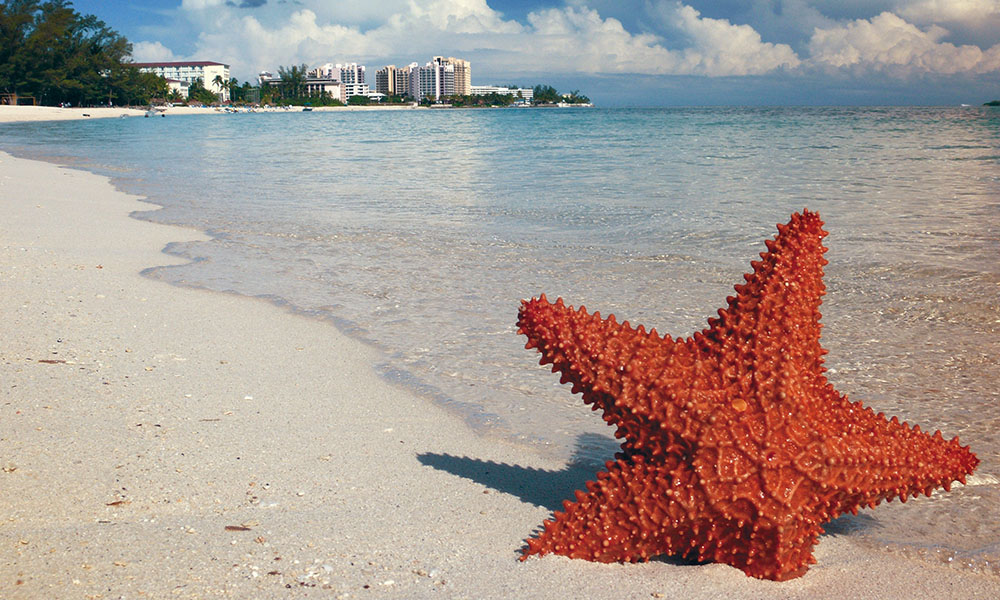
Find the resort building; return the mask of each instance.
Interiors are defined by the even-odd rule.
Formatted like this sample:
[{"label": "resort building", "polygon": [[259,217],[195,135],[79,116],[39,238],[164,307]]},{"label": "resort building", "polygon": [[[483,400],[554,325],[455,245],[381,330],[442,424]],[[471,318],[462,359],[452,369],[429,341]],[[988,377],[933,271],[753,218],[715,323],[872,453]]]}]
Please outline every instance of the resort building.
[{"label": "resort building", "polygon": [[168,86],[168,90],[171,94],[176,92],[180,97],[186,100],[189,96],[189,83],[175,79],[167,78],[166,81]]},{"label": "resort building", "polygon": [[334,99],[338,99],[342,102],[346,102],[347,94],[346,86],[338,80],[325,77],[307,77],[304,81],[307,96],[320,95],[325,94]]},{"label": "resort building", "polygon": [[457,58],[451,57],[446,58],[438,56],[433,59],[434,63],[442,65],[452,65],[453,69],[454,85],[454,90],[449,94],[466,95],[472,94],[471,89],[471,65],[469,61]]},{"label": "resort building", "polygon": [[376,84],[375,88],[376,92],[388,96],[396,95],[396,67],[393,65],[388,65],[376,71]]},{"label": "resort building", "polygon": [[339,79],[345,84],[364,84],[366,67],[355,63],[347,63],[345,64],[336,64],[334,68],[338,71]]},{"label": "resort building", "polygon": [[423,101],[426,97],[436,101],[440,101],[447,97],[457,93],[455,85],[455,65],[440,57],[436,57],[422,67],[412,67],[410,75],[410,94],[416,101]]},{"label": "resort building", "polygon": [[404,67],[395,70],[395,94],[402,96],[413,96],[410,93],[412,71],[418,67],[418,63],[414,62]]},{"label": "resort building", "polygon": [[[330,71],[325,70],[321,67],[308,72],[302,82],[305,94],[309,96],[325,94],[345,104],[348,97],[348,88],[338,79],[329,76]],[[259,85],[279,87],[282,83],[281,76],[274,76],[271,72],[264,71],[259,74],[258,79]]]},{"label": "resort building", "polygon": [[208,61],[192,61],[190,62],[166,62],[132,63],[141,71],[154,73],[165,79],[178,81],[189,86],[196,81],[200,81],[203,86],[210,91],[217,94],[222,102],[228,102],[230,97],[228,86],[230,79],[230,65]]},{"label": "resort building", "polygon": [[345,91],[344,94],[347,100],[348,99],[354,96],[361,96],[370,97],[371,95],[368,84],[364,83],[344,83],[342,84]]},{"label": "resort building", "polygon": [[533,88],[512,88],[501,86],[471,86],[471,95],[487,95],[492,93],[502,95],[513,95],[526,103],[530,103],[533,98]]}]

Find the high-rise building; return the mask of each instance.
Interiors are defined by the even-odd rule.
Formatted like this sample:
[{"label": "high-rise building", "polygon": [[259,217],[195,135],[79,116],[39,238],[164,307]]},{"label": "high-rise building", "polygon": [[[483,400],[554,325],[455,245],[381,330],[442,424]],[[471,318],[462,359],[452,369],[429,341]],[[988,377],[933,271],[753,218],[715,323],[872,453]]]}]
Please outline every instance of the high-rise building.
[{"label": "high-rise building", "polygon": [[376,72],[376,92],[391,96],[396,95],[396,74],[397,68],[393,65],[388,65]]},{"label": "high-rise building", "polygon": [[[432,61],[421,67],[413,65],[411,69],[410,80],[410,95],[419,102],[429,97],[435,101],[440,101],[447,97],[458,93],[456,86],[456,65],[449,60],[442,57],[435,57]],[[469,68],[465,67],[464,74],[468,73]],[[471,84],[466,92],[467,95],[471,89]]]},{"label": "high-rise building", "polygon": [[349,63],[341,64],[337,63],[334,68],[339,70],[339,80],[345,84],[364,84],[366,67],[355,63]]},{"label": "high-rise building", "polygon": [[434,58],[434,62],[442,65],[449,64],[453,66],[454,72],[454,90],[451,94],[464,95],[471,95],[471,65],[469,61],[462,59],[451,57],[446,58],[438,56]]},{"label": "high-rise building", "polygon": [[397,94],[402,95],[407,95],[415,99],[416,98],[411,91],[411,79],[413,70],[419,68],[417,63],[415,62],[409,65],[397,69],[395,75],[395,89]]}]

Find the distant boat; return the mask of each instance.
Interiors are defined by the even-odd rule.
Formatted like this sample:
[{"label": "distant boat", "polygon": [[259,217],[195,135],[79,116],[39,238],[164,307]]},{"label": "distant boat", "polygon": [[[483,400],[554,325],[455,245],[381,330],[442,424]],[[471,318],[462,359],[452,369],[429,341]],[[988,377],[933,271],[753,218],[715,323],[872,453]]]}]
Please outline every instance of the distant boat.
[{"label": "distant boat", "polygon": [[313,108],[311,107],[303,107],[302,112],[309,112],[313,111]]}]

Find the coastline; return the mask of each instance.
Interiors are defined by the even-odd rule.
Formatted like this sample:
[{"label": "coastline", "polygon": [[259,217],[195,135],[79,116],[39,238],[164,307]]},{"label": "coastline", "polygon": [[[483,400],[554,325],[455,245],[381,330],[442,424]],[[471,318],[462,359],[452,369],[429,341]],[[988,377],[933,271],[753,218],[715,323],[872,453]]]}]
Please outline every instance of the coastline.
[{"label": "coastline", "polygon": [[825,534],[815,549],[816,563],[804,577],[784,583],[754,580],[725,565],[679,565],[670,560],[633,565],[604,565],[552,556],[516,561],[524,539],[593,473],[544,460],[521,447],[472,434],[456,416],[383,381],[374,372],[375,352],[325,324],[255,299],[175,287],[140,276],[142,269],[180,262],[160,251],[168,242],[202,237],[197,232],[131,219],[128,213],[151,206],[115,190],[105,177],[0,154],[0,191],[5,217],[0,223],[5,334],[0,360],[4,393],[0,401],[0,511],[8,517],[1,523],[0,596],[13,598],[145,595],[152,597],[279,597],[317,595],[321,597],[636,598],[665,597],[906,598],[936,594],[968,598],[1000,596],[1000,579],[863,548],[843,534]]},{"label": "coastline", "polygon": [[[63,108],[44,106],[18,106],[0,105],[0,123],[77,120],[100,118],[144,117],[147,109],[124,107]],[[454,107],[436,107],[401,105],[352,105],[348,106],[321,106],[311,107],[311,112],[356,112],[381,111],[441,110]],[[213,107],[200,107],[175,106],[157,110],[166,116],[196,115],[227,115],[227,111]],[[273,107],[255,109],[255,112],[303,112],[303,106],[294,106],[289,108]],[[557,108],[556,105],[534,107],[537,108]],[[578,105],[561,105],[557,107],[574,107]]]},{"label": "coastline", "polygon": [[[0,105],[0,123],[47,121],[79,120],[101,118],[142,117],[148,112],[144,109],[123,107],[65,108],[42,106],[16,106]],[[370,105],[366,106],[334,106],[312,107],[313,112],[397,111],[428,110],[428,107],[421,107],[393,105],[389,106]],[[163,109],[162,114],[170,116],[193,115],[227,115],[226,111],[212,107],[197,107],[176,106]],[[257,112],[301,112],[303,107],[298,106],[288,109],[273,107],[265,109],[258,109]]]}]

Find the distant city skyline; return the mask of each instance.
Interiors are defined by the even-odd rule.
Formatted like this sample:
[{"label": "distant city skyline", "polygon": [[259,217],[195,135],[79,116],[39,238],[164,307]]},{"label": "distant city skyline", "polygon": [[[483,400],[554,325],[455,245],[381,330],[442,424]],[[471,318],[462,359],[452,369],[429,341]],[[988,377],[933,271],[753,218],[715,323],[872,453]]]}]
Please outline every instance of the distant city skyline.
[{"label": "distant city skyline", "polygon": [[315,0],[151,0],[140,4],[121,0],[73,0],[75,10],[96,16],[133,42],[135,61],[202,60],[230,64],[234,78],[253,81],[259,71],[303,62],[311,68],[330,61],[357,62],[374,70],[437,56],[459,56],[473,63],[475,84],[552,84],[561,91],[581,89],[600,105],[752,104],[943,104],[978,103],[1000,98],[1000,0],[756,0],[752,2],[693,0],[374,0],[364,3],[333,3]]}]

